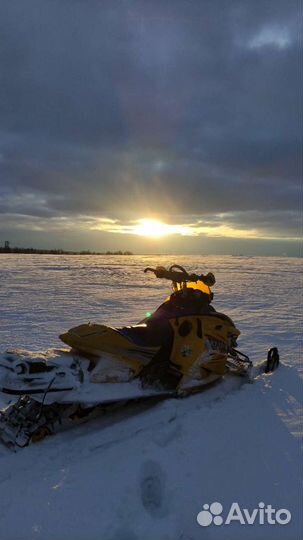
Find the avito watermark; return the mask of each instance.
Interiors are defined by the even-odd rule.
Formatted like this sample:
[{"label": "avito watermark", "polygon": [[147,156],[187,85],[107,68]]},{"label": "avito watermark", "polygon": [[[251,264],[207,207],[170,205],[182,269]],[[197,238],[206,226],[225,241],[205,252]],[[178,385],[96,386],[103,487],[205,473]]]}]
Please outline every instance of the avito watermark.
[{"label": "avito watermark", "polygon": [[213,502],[212,504],[203,504],[203,510],[198,513],[197,517],[197,521],[200,526],[205,527],[209,526],[213,524],[217,526],[226,525],[233,523],[239,523],[242,525],[252,525],[256,524],[261,525],[267,524],[272,525],[287,525],[291,520],[291,513],[288,509],[282,508],[277,510],[270,504],[265,505],[265,502],[259,502],[257,507],[252,509],[245,508],[241,508],[238,502],[233,502],[226,513],[226,517],[224,517],[223,510],[223,505],[219,502]]}]

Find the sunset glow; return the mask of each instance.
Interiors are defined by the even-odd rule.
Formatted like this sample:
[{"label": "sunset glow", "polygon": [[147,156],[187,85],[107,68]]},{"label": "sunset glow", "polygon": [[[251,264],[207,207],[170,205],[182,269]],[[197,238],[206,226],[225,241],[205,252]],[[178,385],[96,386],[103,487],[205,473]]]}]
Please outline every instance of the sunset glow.
[{"label": "sunset glow", "polygon": [[169,234],[169,226],[162,222],[157,220],[145,219],[141,219],[138,224],[133,227],[133,233],[142,236],[153,238],[157,238],[162,237]]},{"label": "sunset glow", "polygon": [[158,220],[148,219],[139,219],[137,225],[133,226],[132,233],[141,236],[152,238],[159,238],[173,233],[172,229],[175,227],[166,224]]}]

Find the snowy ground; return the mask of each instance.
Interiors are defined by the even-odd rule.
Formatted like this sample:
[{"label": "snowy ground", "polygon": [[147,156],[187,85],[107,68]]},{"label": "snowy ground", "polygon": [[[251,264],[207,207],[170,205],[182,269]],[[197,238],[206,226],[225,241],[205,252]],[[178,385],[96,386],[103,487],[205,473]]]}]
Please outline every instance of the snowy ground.
[{"label": "snowy ground", "polygon": [[[231,316],[242,332],[240,347],[255,363],[265,358],[266,350],[273,345],[278,346],[284,365],[272,376],[260,376],[254,384],[224,383],[204,393],[185,400],[172,400],[145,407],[130,406],[122,413],[117,411],[106,418],[98,419],[14,454],[0,447],[0,540],[60,539],[123,540],[185,540],[215,539],[233,540],[301,540],[303,531],[302,518],[302,458],[300,445],[302,441],[302,360],[300,279],[302,264],[300,259],[245,257],[128,257],[14,256],[1,255],[0,260],[0,335],[1,351],[13,345],[36,350],[59,345],[56,334],[82,321],[96,320],[115,325],[137,322],[156,307],[168,292],[168,284],[142,273],[144,266],[176,262],[204,272],[213,271],[217,277],[214,306]],[[292,513],[292,521],[287,525],[241,525],[235,522],[229,525],[200,527],[195,518],[204,506],[216,501],[223,505],[223,518],[233,502],[252,511],[260,501],[277,509],[286,508]]]}]

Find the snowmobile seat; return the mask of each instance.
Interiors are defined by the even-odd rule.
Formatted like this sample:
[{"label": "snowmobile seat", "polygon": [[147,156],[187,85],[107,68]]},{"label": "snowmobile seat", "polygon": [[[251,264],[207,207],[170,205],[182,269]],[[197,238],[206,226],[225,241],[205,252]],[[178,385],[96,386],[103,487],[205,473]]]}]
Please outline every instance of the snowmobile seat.
[{"label": "snowmobile seat", "polygon": [[156,321],[148,321],[148,323],[144,323],[136,325],[123,327],[124,328],[117,328],[118,332],[136,345],[142,347],[151,347],[162,346],[164,342],[172,342],[173,336],[173,332],[169,323],[168,320],[162,320]]}]

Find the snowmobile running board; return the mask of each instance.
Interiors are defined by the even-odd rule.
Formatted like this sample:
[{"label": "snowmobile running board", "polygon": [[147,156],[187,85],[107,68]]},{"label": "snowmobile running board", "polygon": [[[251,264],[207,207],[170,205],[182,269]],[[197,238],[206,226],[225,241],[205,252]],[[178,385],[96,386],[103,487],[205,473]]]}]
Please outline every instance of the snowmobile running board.
[{"label": "snowmobile running board", "polygon": [[19,448],[23,448],[32,443],[39,442],[48,436],[64,430],[73,425],[77,425],[124,406],[138,403],[142,404],[154,401],[160,401],[170,398],[180,399],[203,391],[221,380],[221,377],[208,382],[209,383],[181,390],[158,390],[158,391],[146,389],[146,394],[129,397],[122,396],[120,400],[108,401],[89,407],[83,408],[80,403],[76,405],[68,404],[57,404],[45,405],[28,396],[21,396],[16,403],[10,406],[5,410],[0,412],[0,441],[9,448],[16,451]]}]

